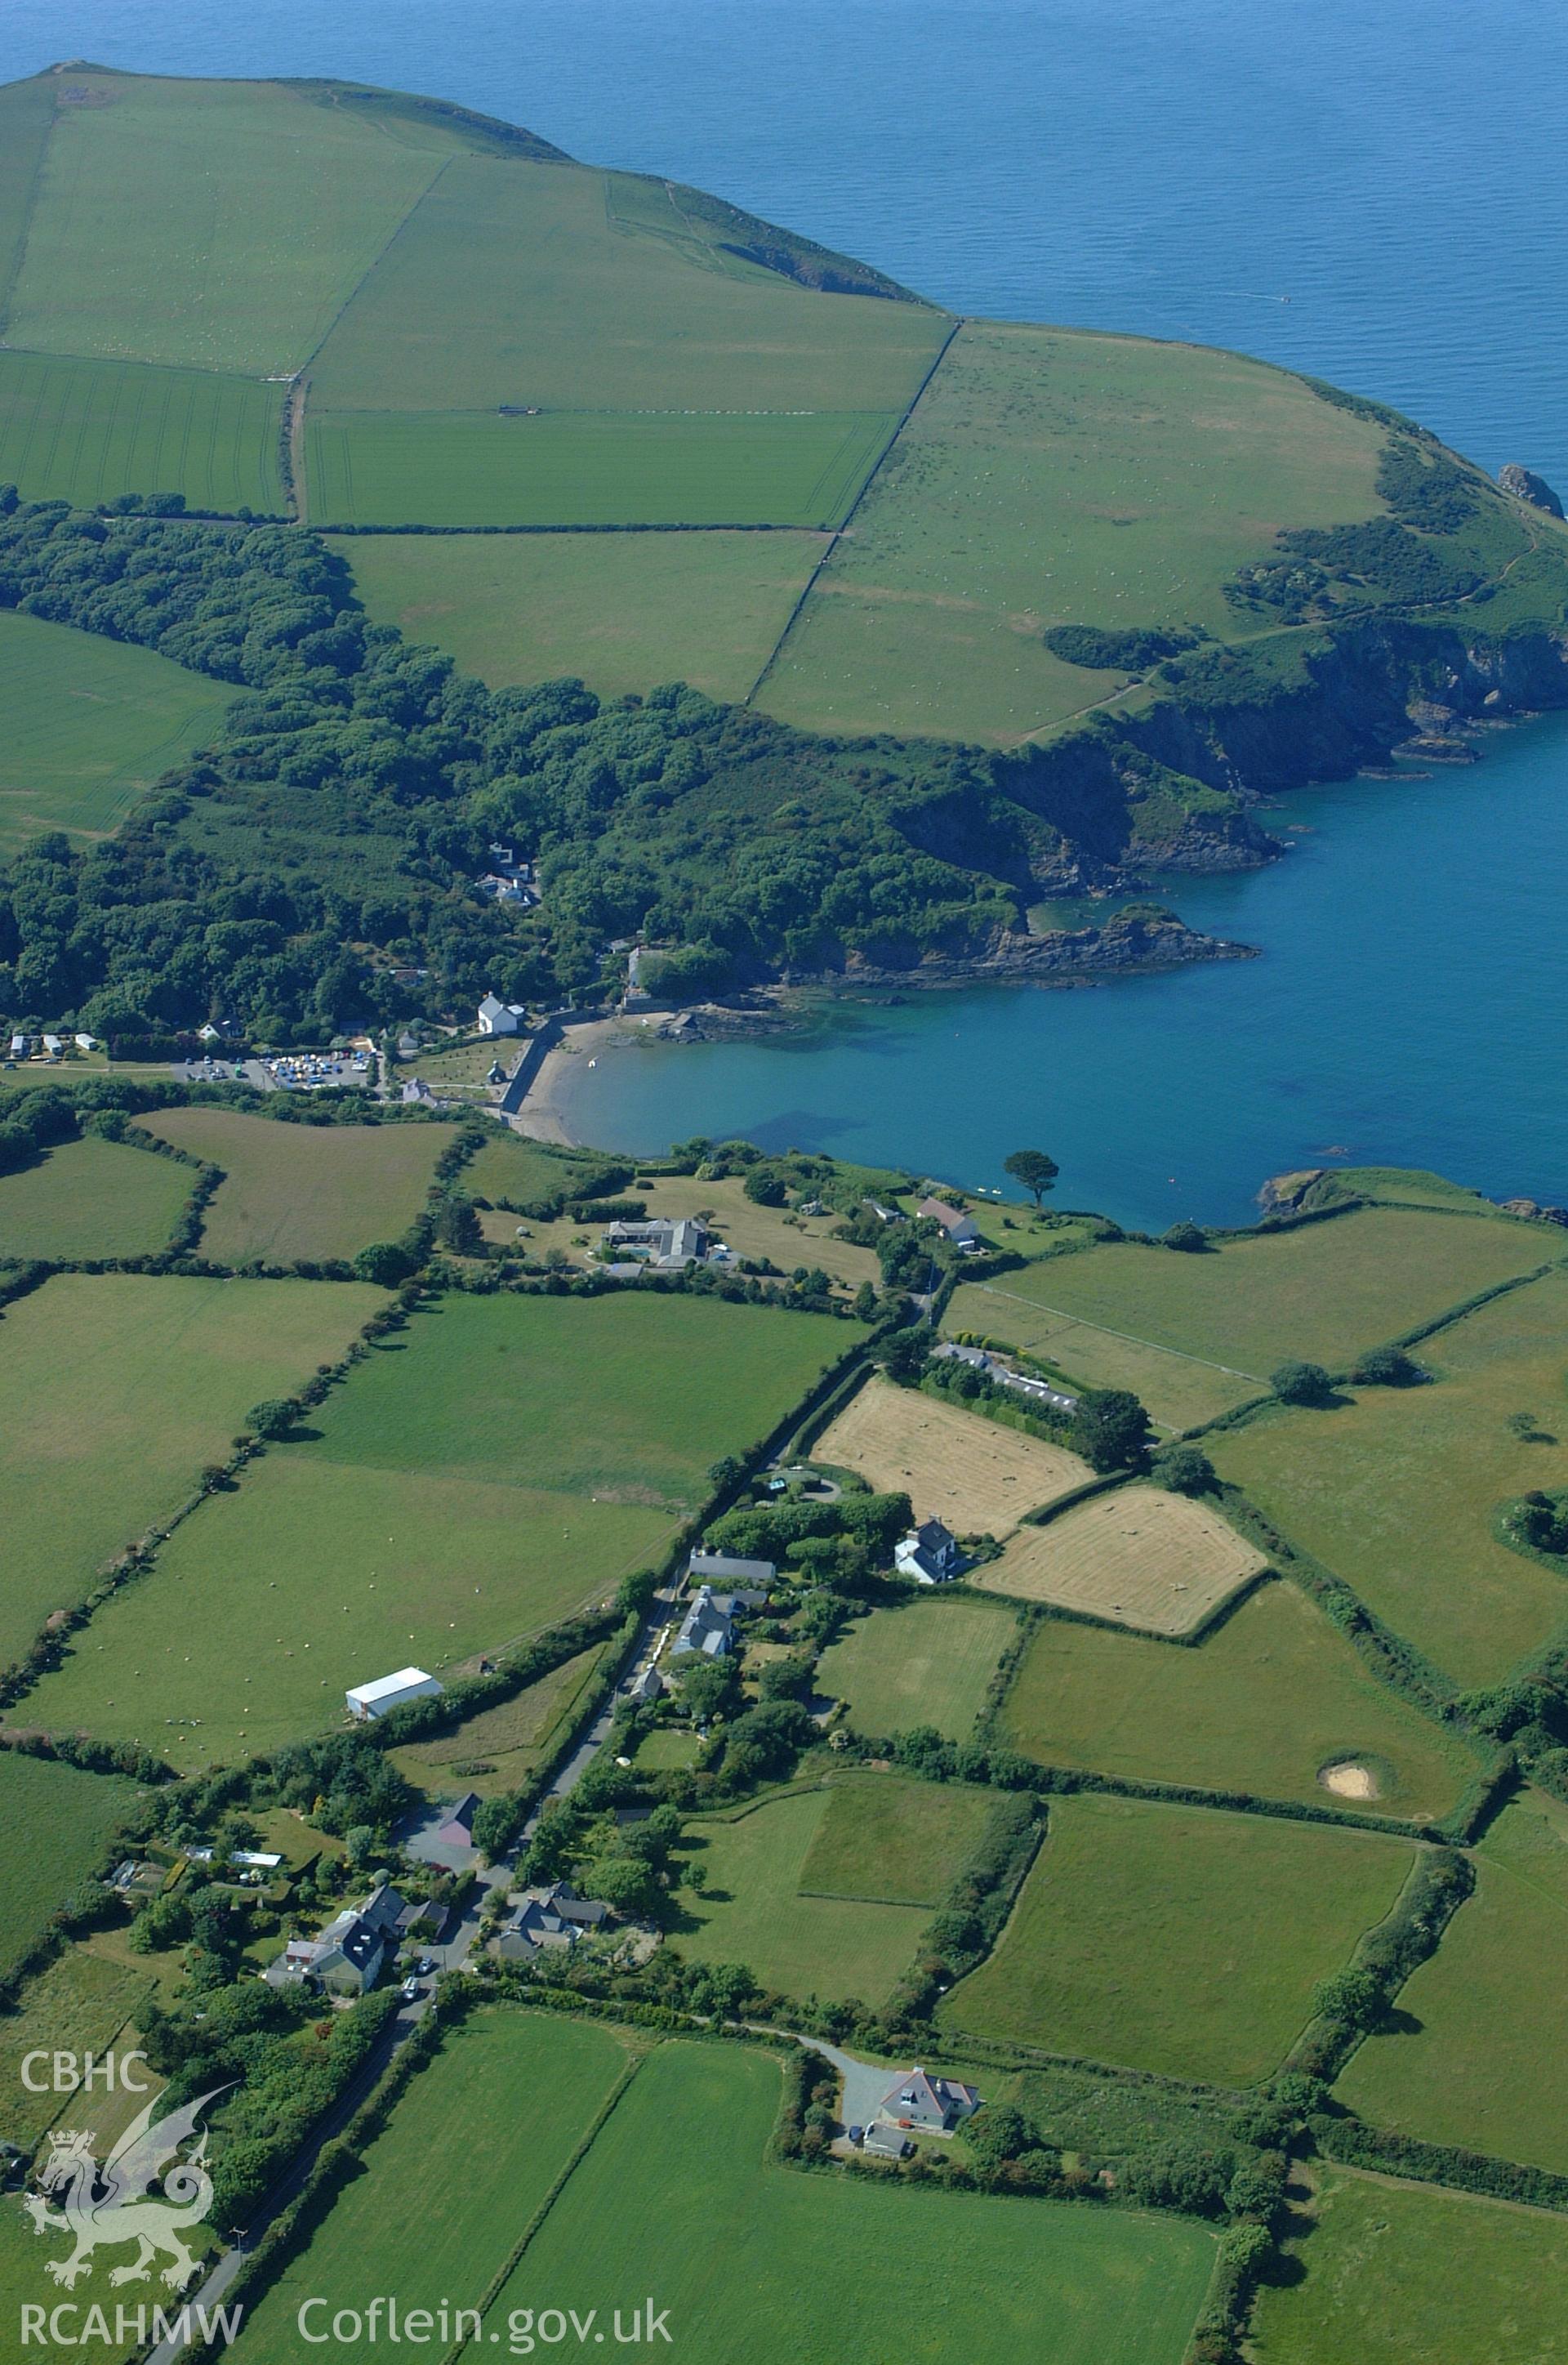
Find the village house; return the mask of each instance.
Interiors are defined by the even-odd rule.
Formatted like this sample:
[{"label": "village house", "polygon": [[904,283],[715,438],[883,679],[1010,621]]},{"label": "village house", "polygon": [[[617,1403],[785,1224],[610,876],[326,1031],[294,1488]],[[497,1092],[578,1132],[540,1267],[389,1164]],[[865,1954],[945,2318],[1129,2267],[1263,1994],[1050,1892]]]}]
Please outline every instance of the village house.
[{"label": "village house", "polygon": [[493,992],[488,992],[477,1007],[476,1016],[477,1032],[483,1037],[514,1036],[526,1029],[526,1010],[522,1005],[503,1003]]},{"label": "village house", "polygon": [[370,1683],[349,1689],[344,1696],[349,1713],[360,1721],[377,1719],[410,1700],[442,1696],[443,1687],[437,1679],[416,1666],[409,1666]]},{"label": "village house", "polygon": [[570,1950],[588,1931],[599,1927],[610,1916],[610,1907],[602,1900],[579,1899],[568,1884],[559,1882],[530,1889],[521,1894],[515,1911],[492,1940],[491,1950],[500,1960],[532,1961],[547,1949]]},{"label": "village house", "polygon": [[734,1646],[734,1623],[738,1611],[757,1607],[766,1599],[766,1592],[751,1591],[720,1594],[704,1583],[699,1589],[670,1647],[670,1657],[696,1651],[712,1659],[727,1655]]},{"label": "village house", "polygon": [[928,1586],[950,1581],[959,1574],[961,1558],[956,1538],[942,1521],[934,1519],[924,1521],[903,1536],[895,1547],[895,1566],[899,1574]]},{"label": "village house", "polygon": [[931,2075],[917,2066],[906,2076],[896,2080],[884,2096],[879,2109],[879,2121],[902,2130],[911,2128],[947,2134],[979,2109],[981,2098],[977,2089],[962,2082]]},{"label": "village house", "polygon": [[917,1210],[918,1216],[936,1222],[949,1242],[963,1253],[977,1251],[980,1244],[977,1227],[969,1216],[949,1204],[932,1195],[920,1201]]}]

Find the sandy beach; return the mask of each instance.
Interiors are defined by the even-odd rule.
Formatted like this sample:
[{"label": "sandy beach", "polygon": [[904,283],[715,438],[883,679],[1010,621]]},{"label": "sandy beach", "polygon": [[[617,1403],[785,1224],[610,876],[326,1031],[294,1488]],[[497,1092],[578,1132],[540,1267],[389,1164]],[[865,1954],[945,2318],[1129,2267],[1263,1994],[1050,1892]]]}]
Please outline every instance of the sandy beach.
[{"label": "sandy beach", "polygon": [[513,1129],[530,1138],[564,1147],[582,1147],[582,1138],[568,1127],[563,1111],[569,1086],[586,1060],[612,1054],[624,1055],[634,1048],[635,1039],[660,1024],[659,1018],[643,1020],[616,1015],[567,1024],[559,1043],[548,1051],[521,1108],[512,1120]]}]

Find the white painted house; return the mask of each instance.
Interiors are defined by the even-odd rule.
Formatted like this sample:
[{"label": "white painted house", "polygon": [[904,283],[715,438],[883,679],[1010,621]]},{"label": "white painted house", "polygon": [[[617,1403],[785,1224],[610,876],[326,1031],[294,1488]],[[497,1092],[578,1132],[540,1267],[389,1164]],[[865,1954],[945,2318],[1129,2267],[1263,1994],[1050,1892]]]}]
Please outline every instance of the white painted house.
[{"label": "white painted house", "polygon": [[478,1007],[476,1016],[477,1031],[483,1037],[514,1036],[525,1029],[526,1011],[522,1005],[506,1004],[492,993],[487,993]]},{"label": "white painted house", "polygon": [[349,1689],[345,1696],[349,1714],[361,1721],[378,1719],[409,1701],[441,1696],[444,1688],[434,1677],[416,1666],[409,1666],[364,1686]]}]

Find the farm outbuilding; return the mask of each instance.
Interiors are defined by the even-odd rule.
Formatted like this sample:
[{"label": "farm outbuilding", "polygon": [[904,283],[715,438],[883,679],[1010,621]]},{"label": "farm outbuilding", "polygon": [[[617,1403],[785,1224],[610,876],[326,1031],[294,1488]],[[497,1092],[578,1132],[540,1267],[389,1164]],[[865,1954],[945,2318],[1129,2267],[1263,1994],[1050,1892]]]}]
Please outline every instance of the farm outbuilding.
[{"label": "farm outbuilding", "polygon": [[433,1676],[415,1666],[409,1666],[365,1685],[347,1690],[345,1697],[349,1714],[362,1721],[378,1718],[410,1700],[441,1696],[443,1687]]}]

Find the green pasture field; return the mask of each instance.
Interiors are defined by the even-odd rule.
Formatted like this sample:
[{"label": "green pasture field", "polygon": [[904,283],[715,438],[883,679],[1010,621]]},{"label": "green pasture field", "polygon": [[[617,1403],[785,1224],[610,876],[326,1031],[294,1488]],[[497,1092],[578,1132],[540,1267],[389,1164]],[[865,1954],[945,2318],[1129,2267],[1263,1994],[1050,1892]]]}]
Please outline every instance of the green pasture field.
[{"label": "green pasture field", "polygon": [[0,1178],[0,1259],[65,1261],[153,1254],[165,1248],[197,1177],[174,1161],[88,1136],[53,1148],[34,1165]]},{"label": "green pasture field", "polygon": [[[778,2066],[764,2054],[743,2046],[666,2043],[645,2060],[492,2305],[465,2365],[486,2354],[518,2310],[632,2308],[649,2291],[667,2308],[678,2352],[692,2365],[798,2365],[832,2357],[843,2365],[881,2365],[894,2351],[926,2365],[1036,2365],[1047,2322],[1051,2365],[1177,2365],[1213,2269],[1214,2235],[1192,2221],[1059,2203],[918,2192],[892,2180],[803,2174],[765,2158],[781,2092]],[[723,2226],[722,2262],[715,2264],[714,2227]]]},{"label": "green pasture field", "polygon": [[937,2016],[950,2044],[961,2046],[967,2033],[1179,2077],[1247,2087],[1274,2070],[1308,2019],[1314,1985],[1348,1961],[1361,1934],[1391,1909],[1414,1860],[1412,1845],[1352,1830],[1092,1795],[1051,1800],[1050,1831],[992,1956],[949,1993]]},{"label": "green pasture field", "polygon": [[8,1660],[25,1650],[49,1614],[81,1602],[106,1562],[189,1497],[204,1463],[224,1457],[245,1413],[258,1401],[289,1393],[321,1362],[341,1356],[384,1294],[357,1284],[290,1282],[239,1283],[177,1277],[60,1275],[8,1306],[0,1319],[0,1534],[5,1535],[6,1585],[0,1602],[0,1653]]},{"label": "green pasture field", "polygon": [[231,695],[231,687],[206,679],[148,650],[10,611],[0,611],[0,708],[7,723],[0,757],[0,857],[49,830],[62,829],[78,841],[109,835],[163,772],[180,763],[213,734]]},{"label": "green pasture field", "polygon": [[[251,2310],[230,2354],[246,2365],[296,2365],[302,2347],[297,2315],[302,2301],[319,2296],[328,2303],[306,2323],[328,2325],[339,2307],[364,2308],[373,2294],[395,2295],[402,2316],[416,2308],[476,2307],[602,2105],[629,2058],[617,2034],[601,2024],[503,2008],[476,2012],[448,2026],[439,2055],[412,2079],[364,2157],[363,2171],[347,2181],[314,2233]],[[445,2164],[463,2172],[462,2205],[432,2206],[432,2180]]]},{"label": "green pasture field", "polygon": [[1331,1169],[1312,1190],[1313,1205],[1331,1204],[1337,1199],[1360,1198],[1378,1204],[1438,1208],[1489,1216],[1495,1215],[1495,1204],[1480,1193],[1429,1171],[1385,1167]]},{"label": "green pasture field", "polygon": [[[140,2013],[156,1984],[151,1971],[101,1959],[77,1945],[61,1953],[24,1989],[18,2009],[0,2018],[0,2139],[32,2150],[62,2113],[82,2107],[64,2094],[32,2092],[22,2079],[23,2057],[38,2048],[101,2056]],[[99,2087],[93,2095],[94,2124],[98,2127],[108,2099]]]},{"label": "green pasture field", "polygon": [[448,166],[351,302],[311,370],[311,405],[326,410],[477,411],[509,403],[550,410],[790,412],[819,410],[900,413],[913,397],[951,323],[925,306],[855,295],[822,294],[724,251],[734,229],[711,229],[673,185],[576,166],[460,157]]},{"label": "green pasture field", "polygon": [[212,1106],[162,1110],[140,1121],[149,1131],[195,1157],[223,1168],[226,1178],[207,1208],[199,1252],[216,1261],[230,1264],[349,1259],[367,1244],[400,1236],[422,1210],[438,1157],[451,1143],[450,1128],[431,1124],[308,1126]]},{"label": "green pasture field", "polygon": [[1307,1597],[1284,1582],[1259,1588],[1196,1647],[1184,1647],[1066,1620],[1042,1620],[1020,1664],[1002,1710],[1001,1731],[1008,1744],[1041,1763],[1086,1768],[1118,1777],[1327,1805],[1334,1799],[1317,1777],[1331,1760],[1352,1760],[1372,1773],[1380,1796],[1344,1800],[1360,1811],[1432,1819],[1449,1810],[1480,1766],[1461,1741],[1409,1707],[1369,1673],[1360,1656]]},{"label": "green pasture field", "polygon": [[877,1611],[857,1620],[820,1658],[814,1686],[823,1696],[846,1700],[851,1722],[857,1731],[879,1737],[928,1724],[954,1742],[969,1741],[986,1699],[989,1683],[1017,1627],[1015,1612],[1002,1605],[981,1600],[940,1599]]},{"label": "green pasture field", "polygon": [[1568,1812],[1536,1792],[1506,1807],[1473,1852],[1477,1891],[1460,1910],[1437,1953],[1406,1984],[1388,2026],[1363,2041],[1338,2083],[1338,2095],[1364,2118],[1418,2138],[1513,2158],[1562,2173],[1568,2170],[1568,2076],[1560,2036],[1568,2002]]},{"label": "green pasture field", "polygon": [[801,1894],[937,1908],[958,1877],[971,1865],[994,1799],[987,1790],[959,1784],[936,1785],[873,1773],[835,1785],[801,1874]]},{"label": "green pasture field", "polygon": [[415,644],[433,643],[493,689],[577,676],[603,699],[646,691],[671,680],[683,680],[717,701],[738,701],[747,694],[777,643],[825,544],[812,532],[712,532],[348,536],[335,544],[349,563],[366,611],[377,621],[394,623]]},{"label": "green pasture field", "polygon": [[[1568,1274],[1554,1272],[1497,1299],[1422,1343],[1416,1352],[1436,1383],[1409,1391],[1365,1388],[1340,1410],[1264,1414],[1237,1431],[1216,1433],[1207,1446],[1223,1475],[1238,1484],[1282,1531],[1356,1588],[1377,1613],[1464,1685],[1493,1682],[1568,1618],[1568,1585],[1547,1566],[1505,1547],[1493,1534],[1493,1515],[1501,1503],[1531,1489],[1568,1485]],[[1521,1440],[1506,1425],[1515,1413],[1531,1415],[1534,1437]]]},{"label": "green pasture field", "polygon": [[806,1866],[826,1821],[834,1793],[824,1788],[772,1797],[735,1819],[699,1818],[688,1824],[687,1837],[699,1843],[689,1860],[706,1870],[707,1885],[701,1895],[683,1887],[668,1943],[682,1956],[700,1962],[745,1963],[765,1988],[832,2002],[855,1998],[874,2006],[884,2001],[913,1956],[930,1916],[930,1908],[801,1893]]},{"label": "green pasture field", "polygon": [[[582,1154],[541,1144],[503,1129],[487,1138],[462,1171],[462,1188],[472,1195],[520,1205],[560,1192],[572,1195],[589,1184],[602,1162],[597,1153]],[[435,1063],[426,1059],[422,1070],[430,1075],[438,1072]],[[422,1064],[416,1060],[406,1063],[411,1070]]]},{"label": "green pasture field", "polygon": [[234,1489],[213,1497],[170,1540],[151,1574],[105,1605],[32,1698],[39,1721],[143,1741],[183,1772],[340,1722],[346,1688],[410,1662],[442,1675],[538,1632],[661,1557],[676,1520],[705,1498],[710,1463],[754,1442],[807,1386],[841,1339],[831,1321],[693,1298],[614,1295],[598,1300],[447,1295],[380,1344],[289,1441],[271,1447]]},{"label": "green pasture field", "polygon": [[[23,2209],[19,2191],[8,2190],[0,2194],[0,2319],[20,2330],[23,2305],[50,2308],[62,2303],[62,2290],[45,2272],[46,2260],[59,2261],[69,2254],[64,2237],[41,2240]],[[83,2302],[81,2317],[64,2319],[78,2326],[69,2354],[82,2365],[124,2365],[141,2347],[129,2337],[125,2341],[97,2337],[97,2319],[89,2316],[89,2304],[79,2291],[76,2297]],[[127,2249],[105,2254],[99,2278],[106,2274],[110,2257],[116,2264],[128,2263],[137,2253]],[[105,2321],[111,2337],[116,2321],[116,2296],[123,2303],[129,2295],[123,2292],[109,2297]],[[49,2352],[41,2346],[34,2352],[41,2358]],[[134,2302],[129,2314],[134,2320]]]},{"label": "green pasture field", "polygon": [[1070,665],[1050,655],[1040,635],[1050,624],[1203,627],[1227,640],[1241,629],[1220,588],[1239,564],[1270,553],[1277,529],[1361,521],[1382,511],[1373,482],[1383,429],[1321,399],[1298,377],[1233,353],[1116,336],[994,322],[965,322],[857,517],[855,536],[836,549],[760,696],[765,709],[803,727],[1015,741],[1100,701],[1128,677]]},{"label": "green pasture field", "polygon": [[823,529],[839,524],[896,426],[896,413],[818,410],[795,416],[779,413],[555,411],[534,418],[504,417],[494,411],[390,412],[312,410],[307,420],[308,513],[316,526],[423,524],[447,527],[764,526]]},{"label": "green pasture field", "polygon": [[1258,2365],[1562,2365],[1568,2351],[1561,2294],[1568,2273],[1568,2223],[1560,2215],[1322,2164],[1313,2171],[1316,2191],[1308,2215],[1298,2212],[1286,2247],[1287,2273],[1263,2280],[1248,2346]]},{"label": "green pasture field", "polygon": [[1199,1358],[1080,1319],[1041,1301],[1056,1297],[1055,1283],[1078,1257],[1058,1255],[1021,1271],[1007,1271],[992,1282],[961,1283],[949,1302],[942,1328],[948,1335],[971,1334],[989,1337],[1047,1362],[1081,1385],[1128,1388],[1144,1401],[1158,1427],[1176,1430],[1203,1424],[1260,1393],[1258,1381]]},{"label": "green pasture field", "polygon": [[0,327],[24,246],[34,186],[55,111],[55,88],[49,77],[40,75],[0,87]]},{"label": "green pasture field", "polygon": [[300,368],[326,333],[344,302],[442,167],[442,153],[393,140],[305,86],[143,77],[90,71],[70,78],[76,99],[59,106],[35,185],[26,248],[5,326],[11,346],[263,376]]},{"label": "green pasture field", "polygon": [[517,1788],[534,1773],[564,1728],[604,1657],[603,1646],[596,1646],[574,1657],[508,1701],[471,1718],[455,1732],[431,1741],[408,1745],[391,1754],[407,1777],[429,1792],[446,1793],[459,1788],[488,1796]]},{"label": "green pasture field", "polygon": [[0,480],[15,482],[28,500],[60,499],[87,508],[129,491],[182,493],[191,510],[281,512],[286,503],[278,463],[283,390],[274,386],[204,370],[176,370],[61,355],[7,352],[0,353]]},{"label": "green pasture field", "polygon": [[85,1877],[97,1870],[112,1833],[129,1811],[135,1795],[130,1783],[7,1750],[0,1752],[0,1977],[15,1967],[57,1909]]}]

